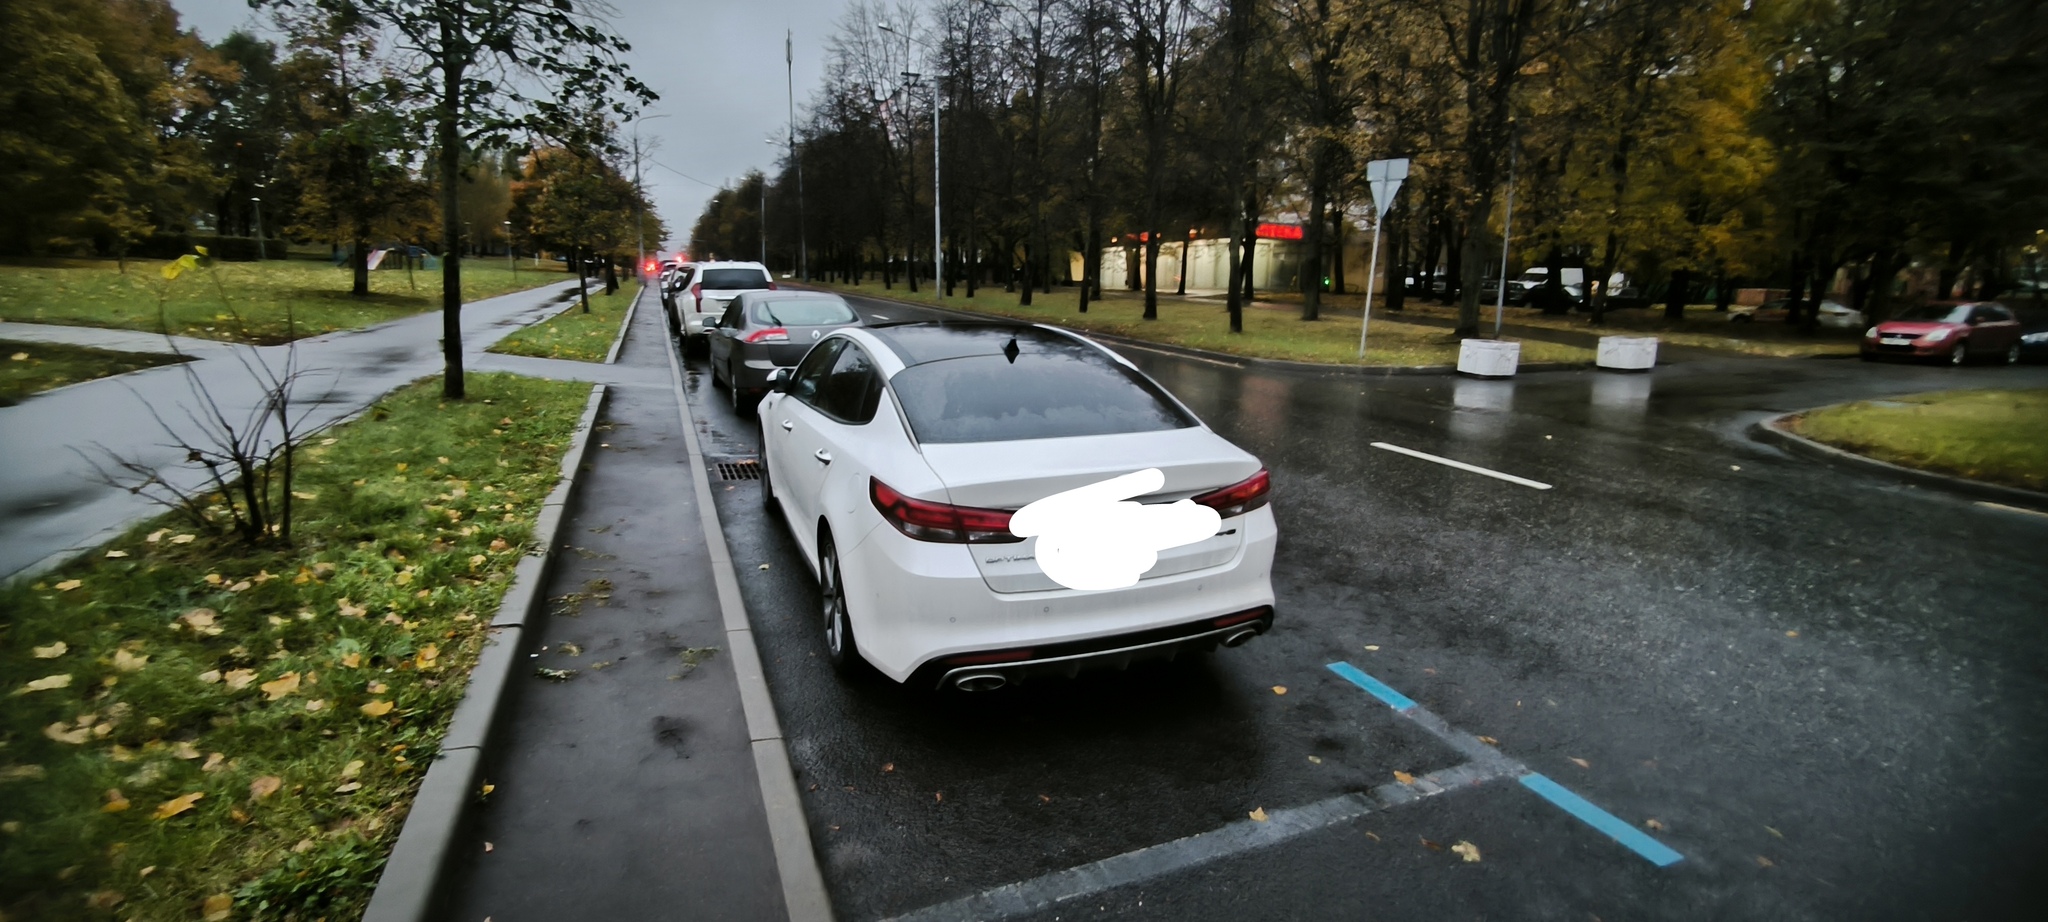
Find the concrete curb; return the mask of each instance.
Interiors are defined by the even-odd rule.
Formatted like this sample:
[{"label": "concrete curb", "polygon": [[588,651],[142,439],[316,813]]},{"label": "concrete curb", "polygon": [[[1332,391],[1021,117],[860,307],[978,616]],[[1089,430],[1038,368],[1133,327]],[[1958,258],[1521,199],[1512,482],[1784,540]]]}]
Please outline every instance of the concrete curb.
[{"label": "concrete curb", "polygon": [[616,336],[604,360],[604,364],[615,364],[627,333],[633,320],[639,302],[647,287],[643,284],[629,305]]},{"label": "concrete curb", "polygon": [[800,793],[775,712],[728,547],[723,534],[675,349],[664,347],[684,435],[691,481],[699,511],[750,739],[762,803],[768,825],[787,916],[791,922],[832,922],[831,904],[803,810]]},{"label": "concrete curb", "polygon": [[608,388],[595,385],[561,466],[563,476],[544,502],[535,526],[535,549],[522,558],[489,630],[491,637],[471,672],[465,694],[452,716],[438,755],[424,778],[363,917],[364,922],[427,922],[437,919],[445,869],[465,820],[478,799],[479,781],[490,738],[521,657],[527,627],[545,606],[545,584],[567,505]]},{"label": "concrete curb", "polygon": [[[1336,373],[1372,377],[1407,375],[1448,375],[1457,373],[1455,365],[1381,366],[1341,365],[1244,356],[1184,346],[1154,342],[1078,328],[1065,328],[1084,336],[1120,346],[1166,353],[1240,368],[1261,367],[1319,373]],[[911,301],[886,295],[857,294],[855,296],[994,321],[1032,323],[1027,320]],[[1518,372],[1537,372],[1586,369],[1595,367],[1591,361],[1579,363],[1559,362],[1521,364]],[[849,293],[838,289],[822,289],[843,295]]]},{"label": "concrete curb", "polygon": [[1849,470],[1880,475],[1915,486],[1926,487],[2040,511],[2048,511],[2048,493],[2004,486],[1901,466],[1830,446],[1795,434],[1782,427],[1783,423],[1819,407],[1772,416],[1750,426],[1751,438],[1783,448],[1793,453]]}]

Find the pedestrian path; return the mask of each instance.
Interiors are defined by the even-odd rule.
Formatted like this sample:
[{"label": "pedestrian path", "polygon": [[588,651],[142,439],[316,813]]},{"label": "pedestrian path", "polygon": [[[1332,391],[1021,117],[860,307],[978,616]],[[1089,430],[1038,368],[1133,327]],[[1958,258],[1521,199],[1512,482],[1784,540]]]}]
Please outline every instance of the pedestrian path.
[{"label": "pedestrian path", "polygon": [[[447,882],[447,920],[509,922],[784,919],[782,890],[734,667],[690,472],[678,398],[663,350],[671,348],[660,310],[637,310],[615,366],[621,384],[611,389],[581,472],[547,589],[551,611],[529,631],[531,666],[517,675],[484,775],[493,788],[467,839],[458,839]],[[659,384],[641,383],[659,369]]]},{"label": "pedestrian path", "polygon": [[182,336],[166,337],[160,334],[139,331],[36,323],[0,322],[0,340],[19,342],[70,345],[114,351],[165,354],[176,352],[201,357],[228,353],[232,348],[232,343]]},{"label": "pedestrian path", "polygon": [[[191,350],[200,361],[164,366],[70,386],[0,409],[0,580],[49,567],[81,549],[97,546],[137,521],[162,510],[147,498],[96,480],[92,465],[118,457],[142,465],[169,483],[189,490],[203,484],[205,474],[175,444],[182,438],[201,445],[208,398],[239,427],[264,400],[266,388],[252,368],[284,369],[289,356],[304,374],[292,402],[308,428],[346,420],[392,390],[441,370],[441,315],[435,311],[370,327],[309,337],[287,347],[206,343]],[[567,308],[560,296],[574,288],[571,281],[466,304],[461,315],[466,366],[474,367],[485,349],[509,333]],[[27,331],[83,345],[141,345],[150,334],[56,326]],[[8,329],[38,325],[6,324]]]}]

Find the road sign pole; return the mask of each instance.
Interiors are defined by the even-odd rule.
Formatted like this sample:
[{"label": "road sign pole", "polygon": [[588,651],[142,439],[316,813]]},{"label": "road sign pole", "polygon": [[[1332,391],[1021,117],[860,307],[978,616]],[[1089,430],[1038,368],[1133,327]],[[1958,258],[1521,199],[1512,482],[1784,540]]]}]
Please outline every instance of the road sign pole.
[{"label": "road sign pole", "polygon": [[1367,330],[1377,274],[1377,256],[1379,251],[1382,217],[1376,214],[1367,286],[1362,313],[1359,355],[1361,361],[1365,355]]}]

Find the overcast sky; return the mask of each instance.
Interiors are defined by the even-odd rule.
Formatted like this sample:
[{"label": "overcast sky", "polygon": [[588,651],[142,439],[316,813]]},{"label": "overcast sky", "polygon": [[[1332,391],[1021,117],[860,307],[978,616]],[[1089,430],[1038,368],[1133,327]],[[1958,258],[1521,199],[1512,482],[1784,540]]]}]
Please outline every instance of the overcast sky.
[{"label": "overcast sky", "polygon": [[[748,170],[769,168],[778,155],[763,139],[783,136],[788,115],[783,39],[786,31],[794,30],[796,102],[800,111],[822,78],[824,48],[848,0],[610,0],[616,11],[615,29],[634,46],[627,60],[634,74],[662,97],[651,109],[640,131],[643,147],[650,138],[657,145],[642,180],[671,231],[673,246],[686,242],[690,228],[717,186],[735,182]],[[246,0],[172,0],[184,25],[214,43],[237,28],[264,33],[263,19],[249,10]]]}]

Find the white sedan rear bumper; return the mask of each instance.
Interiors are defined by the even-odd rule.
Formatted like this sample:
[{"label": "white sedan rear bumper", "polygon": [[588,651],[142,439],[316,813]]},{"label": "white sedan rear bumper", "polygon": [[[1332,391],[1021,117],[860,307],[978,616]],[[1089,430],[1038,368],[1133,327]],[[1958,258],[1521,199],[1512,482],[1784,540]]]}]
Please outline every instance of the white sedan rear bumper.
[{"label": "white sedan rear bumper", "polygon": [[1274,605],[1270,574],[1277,533],[1270,506],[1223,524],[1244,529],[1245,538],[1236,557],[1222,565],[1143,581],[1126,589],[1102,591],[1053,590],[1015,593],[994,593],[975,565],[972,553],[1002,553],[1003,544],[966,545],[917,541],[880,522],[856,543],[840,550],[849,614],[860,654],[898,683],[939,658],[967,653],[1105,639],[1176,626]]}]

